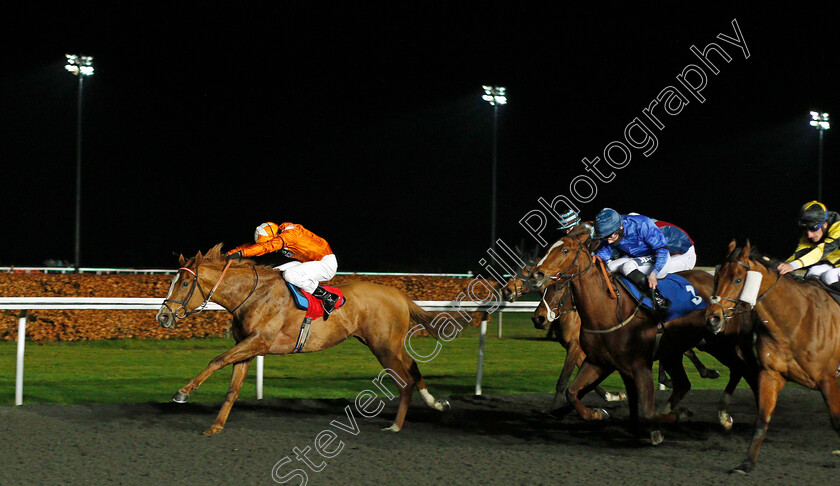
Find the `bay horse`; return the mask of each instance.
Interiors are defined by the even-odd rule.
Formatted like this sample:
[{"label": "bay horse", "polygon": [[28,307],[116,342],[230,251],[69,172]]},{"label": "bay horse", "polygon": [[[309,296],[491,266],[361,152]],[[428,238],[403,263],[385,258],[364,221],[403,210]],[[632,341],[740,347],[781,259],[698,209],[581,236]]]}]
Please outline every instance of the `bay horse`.
[{"label": "bay horse", "polygon": [[[228,365],[233,365],[231,382],[222,407],[214,423],[204,434],[213,435],[222,430],[254,357],[267,354],[285,355],[294,352],[306,311],[298,309],[280,272],[270,267],[258,266],[250,259],[226,260],[219,243],[203,255],[199,252],[187,262],[182,255],[179,260],[181,267],[173,279],[168,295],[155,318],[164,328],[172,328],[178,320],[200,312],[212,300],[233,314],[232,335],[236,343],[231,349],[215,357],[203,371],[176,392],[172,400],[181,403],[213,373]],[[314,319],[301,352],[315,352],[329,348],[353,336],[367,346],[399,387],[400,400],[397,415],[392,425],[384,430],[399,431],[403,425],[415,385],[427,406],[443,412],[449,406],[447,400],[437,400],[429,393],[415,361],[405,350],[404,338],[412,325],[419,325],[436,338],[445,324],[435,321],[439,314],[425,311],[397,289],[368,282],[355,281],[337,285],[346,298],[346,303],[331,314],[329,321]]]},{"label": "bay horse", "polygon": [[[586,357],[577,375],[566,391],[567,405],[564,412],[574,408],[584,420],[600,420],[606,418],[603,413],[586,408],[579,400],[613,371],[619,371],[626,388],[632,423],[638,424],[639,419],[648,427],[651,444],[658,445],[663,439],[659,424],[677,422],[686,416],[687,412],[676,408],[691,386],[683,367],[682,357],[684,352],[705,342],[700,349],[709,352],[731,370],[727,391],[733,391],[742,375],[755,391],[757,369],[739,356],[735,338],[712,339],[705,327],[705,311],[700,309],[661,325],[657,315],[635,304],[629,293],[616,283],[613,276],[607,274],[601,262],[584,243],[588,235],[570,234],[554,244],[532,272],[533,283],[542,288],[550,282],[568,284],[581,320],[580,343]],[[656,358],[672,378],[674,384],[670,398],[659,414],[655,410],[652,365]],[[690,282],[699,296],[708,303],[713,287],[713,277],[704,271],[691,270],[679,273]],[[721,413],[721,423],[727,426]],[[725,405],[722,397],[720,407]]]},{"label": "bay horse", "polygon": [[[537,329],[548,330],[548,338],[554,337],[566,351],[563,367],[555,386],[555,392],[549,414],[561,409],[566,387],[573,372],[583,361],[585,356],[579,344],[580,319],[565,289],[556,291],[553,286],[543,292],[543,297],[531,318]],[[535,290],[529,279],[533,268],[537,265],[537,251],[525,255],[519,252],[519,256],[524,264],[517,274],[512,275],[502,288],[502,295],[507,301],[511,302]],[[598,386],[594,390],[605,402],[626,401],[626,393],[611,393]]]},{"label": "bay horse", "polygon": [[[730,472],[748,473],[753,469],[777,402],[779,393],[788,380],[812,389],[819,389],[829,409],[831,427],[840,434],[840,390],[837,379],[840,362],[840,307],[820,285],[801,281],[791,275],[781,276],[776,269],[777,262],[755,253],[748,240],[743,248],[738,249],[734,239],[729,245],[729,255],[715,275],[716,301],[706,312],[709,329],[714,333],[754,334],[756,351],[760,363],[758,401],[758,414],[753,435],[745,460]],[[759,272],[761,279],[754,305],[739,301],[748,276],[748,272]],[[751,310],[758,315],[758,323],[751,328],[744,328],[743,322],[731,317]]]}]

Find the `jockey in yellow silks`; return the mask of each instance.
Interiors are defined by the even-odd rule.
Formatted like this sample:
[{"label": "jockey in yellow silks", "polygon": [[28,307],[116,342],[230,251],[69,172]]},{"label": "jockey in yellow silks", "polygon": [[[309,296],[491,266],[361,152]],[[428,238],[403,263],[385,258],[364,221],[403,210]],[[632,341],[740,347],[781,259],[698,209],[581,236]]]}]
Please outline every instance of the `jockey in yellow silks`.
[{"label": "jockey in yellow silks", "polygon": [[811,201],[802,206],[800,210],[799,224],[803,231],[800,241],[793,255],[786,262],[778,264],[777,268],[782,275],[800,268],[809,268],[806,277],[818,277],[828,286],[840,292],[840,245],[840,215],[836,212],[827,210],[825,205],[817,201]]},{"label": "jockey in yellow silks", "polygon": [[337,295],[327,291],[319,283],[333,279],[337,270],[337,260],[326,240],[318,236],[301,225],[288,222],[278,225],[272,222],[266,222],[257,227],[254,234],[255,243],[238,246],[227,253],[230,259],[259,256],[280,250],[285,256],[298,260],[277,267],[283,274],[283,279],[322,300],[326,319],[333,310],[338,299]]}]

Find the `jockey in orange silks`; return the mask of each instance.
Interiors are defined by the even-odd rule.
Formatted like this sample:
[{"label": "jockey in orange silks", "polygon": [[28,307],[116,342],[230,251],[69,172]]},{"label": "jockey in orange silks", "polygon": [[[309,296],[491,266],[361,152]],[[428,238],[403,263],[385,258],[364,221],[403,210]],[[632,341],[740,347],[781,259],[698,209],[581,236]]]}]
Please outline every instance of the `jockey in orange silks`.
[{"label": "jockey in orange silks", "polygon": [[242,245],[231,250],[226,254],[232,259],[259,256],[280,250],[285,256],[298,260],[276,267],[282,272],[285,280],[322,300],[325,314],[324,321],[328,318],[338,299],[337,295],[327,291],[319,283],[332,279],[337,272],[337,260],[327,241],[298,224],[287,222],[278,225],[272,222],[266,222],[257,227],[254,234],[255,243]]}]

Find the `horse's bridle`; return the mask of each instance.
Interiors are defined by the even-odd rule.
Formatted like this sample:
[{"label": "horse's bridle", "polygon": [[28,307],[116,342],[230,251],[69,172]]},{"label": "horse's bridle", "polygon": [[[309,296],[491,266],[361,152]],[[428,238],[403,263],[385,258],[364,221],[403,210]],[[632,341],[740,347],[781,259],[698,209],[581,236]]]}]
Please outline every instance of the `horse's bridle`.
[{"label": "horse's bridle", "polygon": [[[551,280],[558,281],[562,279],[568,281],[585,273],[594,265],[595,261],[591,256],[592,256],[590,252],[584,249],[584,245],[578,241],[578,248],[575,256],[571,263],[564,269],[557,272],[552,276],[547,278]],[[582,270],[576,273],[567,274],[566,272],[575,265],[582,251],[586,253],[590,264]]]},{"label": "horse's bridle", "polygon": [[[712,295],[710,298],[709,303],[720,308],[725,322],[739,314],[751,312],[766,295],[770,293],[783,277],[780,274],[776,281],[770,287],[767,291],[757,298],[755,304],[750,304],[746,302],[716,295],[718,282],[716,279],[714,286]],[[752,268],[749,265],[738,260],[729,260],[729,262],[745,267],[749,272]],[[733,303],[731,307],[725,309],[721,303],[722,300]],[[742,304],[746,305],[744,309],[736,310]]]},{"label": "horse's bridle", "polygon": [[572,312],[576,312],[576,308],[574,304],[574,298],[572,295],[572,301],[571,308],[565,311],[559,312],[565,303],[567,298],[573,293],[568,289],[569,281],[563,284],[556,284],[555,288],[555,292],[561,291],[566,286],[565,292],[560,301],[554,308],[550,307],[546,298],[546,293],[550,289],[546,288],[542,297],[541,304],[545,306],[546,310],[546,320],[550,323],[564,315]]},{"label": "horse's bridle", "polygon": [[[198,265],[195,271],[187,267],[182,267],[178,270],[193,274],[194,278],[186,297],[182,300],[177,300],[169,298],[164,299],[163,306],[178,320],[197,314],[203,311],[209,303],[213,295],[218,288],[227,271],[232,261],[228,260],[218,279],[212,288],[209,293],[205,293],[199,281],[198,274]],[[192,311],[187,310],[187,305],[197,288],[198,289],[204,301]],[[252,268],[255,275],[255,282],[251,290],[244,300],[229,312],[233,313],[243,305],[253,293],[256,288],[259,278],[256,269],[256,264]],[[169,302],[180,305],[173,311],[168,304]],[[182,310],[183,314],[179,314]]]}]

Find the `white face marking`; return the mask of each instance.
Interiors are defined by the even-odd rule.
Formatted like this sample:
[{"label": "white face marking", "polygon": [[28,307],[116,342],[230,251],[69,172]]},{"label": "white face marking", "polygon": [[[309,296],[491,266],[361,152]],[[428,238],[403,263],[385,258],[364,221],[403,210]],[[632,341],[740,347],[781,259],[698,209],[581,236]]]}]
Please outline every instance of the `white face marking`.
[{"label": "white face marking", "polygon": [[179,277],[180,272],[179,272],[177,273],[176,273],[172,280],[169,291],[167,295],[166,299],[169,299],[174,291],[175,285]]},{"label": "white face marking", "polygon": [[553,244],[546,253],[546,254],[537,264],[537,266],[539,266],[543,264],[543,263],[548,257],[554,249],[558,247],[563,245],[565,243],[561,240],[559,240]]}]

